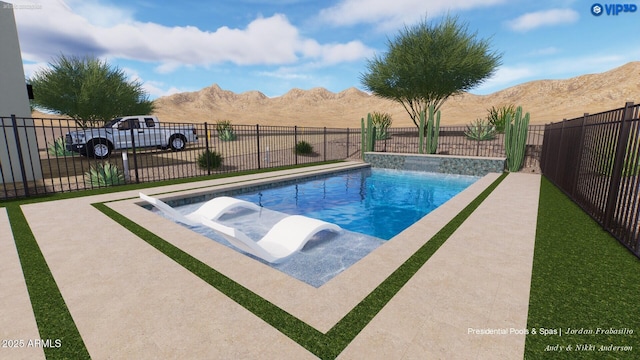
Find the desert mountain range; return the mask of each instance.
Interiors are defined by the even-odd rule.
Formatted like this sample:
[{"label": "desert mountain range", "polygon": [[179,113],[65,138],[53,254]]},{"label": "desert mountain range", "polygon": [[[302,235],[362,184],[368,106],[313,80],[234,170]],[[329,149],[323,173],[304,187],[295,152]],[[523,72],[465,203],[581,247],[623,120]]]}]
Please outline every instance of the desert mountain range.
[{"label": "desert mountain range", "polygon": [[[238,94],[225,90],[215,84],[199,91],[174,94],[156,99],[156,113],[162,121],[183,122],[205,122],[214,123],[221,120],[228,120],[235,124],[286,125],[340,127],[359,127],[361,118],[374,111],[386,112],[392,115],[394,127],[414,126],[404,108],[398,103],[371,95],[352,87],[338,93],[333,93],[323,88],[314,88],[309,90],[293,89],[281,96],[270,98],[257,91],[251,91]],[[628,101],[640,102],[640,62],[632,62],[604,73],[585,75],[563,80],[544,80],[528,82],[487,95],[461,94],[447,100],[441,109],[443,125],[467,124],[477,118],[485,118],[488,107],[512,104],[520,105],[531,114],[531,123],[548,123],[581,116],[586,112],[593,113],[621,107]]]},{"label": "desert mountain range", "polygon": [[[393,127],[413,127],[413,123],[402,106],[398,103],[368,94],[353,87],[335,94],[323,88],[314,88],[309,90],[293,89],[281,96],[270,98],[258,91],[250,91],[237,94],[214,84],[199,91],[179,93],[155,99],[155,114],[164,122],[212,123],[227,119],[234,124],[332,127],[337,128],[360,128],[360,119],[375,111],[392,114]],[[477,95],[465,93],[449,98],[441,108],[441,125],[465,125],[478,118],[486,118],[488,108],[512,104],[522,106],[525,111],[531,113],[531,124],[544,124],[582,116],[585,112],[594,113],[622,107],[627,102],[640,103],[640,61],[635,61],[603,73],[585,75],[563,80],[543,80],[524,83],[487,95]],[[33,117],[52,117],[35,111]]]}]

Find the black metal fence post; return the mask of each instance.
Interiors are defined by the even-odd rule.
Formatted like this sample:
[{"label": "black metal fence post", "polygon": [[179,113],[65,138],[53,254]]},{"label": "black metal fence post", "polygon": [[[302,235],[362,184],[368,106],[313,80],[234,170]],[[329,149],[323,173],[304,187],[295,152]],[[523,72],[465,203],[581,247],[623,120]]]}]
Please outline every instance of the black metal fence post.
[{"label": "black metal fence post", "polygon": [[256,130],[257,148],[257,168],[260,169],[261,169],[260,152],[260,137],[259,124],[256,124]]},{"label": "black metal fence post", "polygon": [[324,160],[326,163],[327,159],[327,129],[328,128],[324,127],[323,132],[324,151]]},{"label": "black metal fence post", "polygon": [[348,159],[349,157],[349,139],[350,135],[349,132],[349,128],[347,128],[346,131],[346,137],[347,135],[346,144],[346,158],[344,159]]},{"label": "black metal fence post", "polygon": [[298,143],[297,136],[297,126],[294,126],[294,147],[293,145],[294,153],[295,165],[298,165],[298,155],[297,148],[296,148]]},{"label": "black metal fence post", "polygon": [[136,148],[134,132],[134,130],[133,126],[131,126],[130,131],[131,140],[132,144],[132,151],[134,163],[134,167],[135,181],[137,183],[139,183],[139,177],[138,166]]},{"label": "black metal fence post", "polygon": [[210,151],[209,142],[210,133],[209,135],[208,125],[206,121],[204,124],[205,142],[205,154],[207,170],[207,175],[211,175],[211,165],[209,162],[211,158],[209,155]]},{"label": "black metal fence post", "polygon": [[607,197],[606,206],[604,214],[604,225],[606,228],[610,228],[620,188],[621,179],[622,179],[624,163],[631,126],[631,121],[633,117],[633,102],[627,102],[623,113],[621,126],[617,141],[614,163],[611,175],[611,180]]},{"label": "black metal fence post", "polygon": [[[16,115],[11,113],[12,125],[13,129],[17,148],[19,165],[22,178],[23,185],[26,197],[30,196],[28,183],[27,179],[26,172],[20,139],[17,123]],[[13,174],[13,169],[11,171]],[[15,179],[15,175],[14,178]]]}]

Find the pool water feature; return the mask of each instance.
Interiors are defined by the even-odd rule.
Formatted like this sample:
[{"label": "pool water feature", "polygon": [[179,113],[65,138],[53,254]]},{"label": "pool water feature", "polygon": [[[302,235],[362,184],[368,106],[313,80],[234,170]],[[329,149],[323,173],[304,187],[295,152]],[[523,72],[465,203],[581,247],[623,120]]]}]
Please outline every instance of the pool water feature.
[{"label": "pool water feature", "polygon": [[[225,225],[237,228],[256,241],[263,237],[275,223],[286,216],[298,214],[334,223],[346,230],[339,234],[320,232],[306,244],[304,248],[281,263],[271,264],[247,254],[251,257],[315,287],[319,287],[416,222],[476,181],[479,177],[379,169],[363,168],[310,179],[301,179],[295,183],[279,186],[276,182],[261,190],[251,190],[247,193],[216,193],[215,196],[227,195],[252,202],[263,206],[260,212],[241,210],[224,215],[218,221]],[[191,229],[237,251],[244,253],[231,245],[219,234],[203,225]],[[180,212],[186,214],[198,208],[202,202],[175,207]]]}]

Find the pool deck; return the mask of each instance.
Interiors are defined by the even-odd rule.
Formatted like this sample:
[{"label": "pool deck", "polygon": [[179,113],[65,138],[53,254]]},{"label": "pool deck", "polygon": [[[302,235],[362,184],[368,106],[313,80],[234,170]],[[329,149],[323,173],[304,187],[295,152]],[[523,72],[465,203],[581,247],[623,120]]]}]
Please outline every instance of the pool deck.
[{"label": "pool deck", "polygon": [[[312,353],[97,210],[90,204],[107,201],[110,207],[318,330],[325,333],[496,178],[499,174],[490,174],[320,288],[314,288],[168,221],[138,206],[137,190],[25,205],[21,207],[87,348],[93,359],[118,358],[156,359],[161,358],[221,359],[236,358],[251,359],[316,358]],[[523,359],[525,335],[520,331],[526,327],[540,183],[540,175],[511,173],[339,355],[340,359],[439,359]],[[38,339],[39,335],[5,208],[0,210],[0,339]],[[145,193],[156,196],[179,196],[231,186],[242,187],[280,177],[292,178],[318,171],[331,171],[359,165],[350,162],[315,167],[146,189]],[[0,359],[44,359],[42,348],[0,348]],[[507,334],[480,334],[488,329],[506,330]]]}]

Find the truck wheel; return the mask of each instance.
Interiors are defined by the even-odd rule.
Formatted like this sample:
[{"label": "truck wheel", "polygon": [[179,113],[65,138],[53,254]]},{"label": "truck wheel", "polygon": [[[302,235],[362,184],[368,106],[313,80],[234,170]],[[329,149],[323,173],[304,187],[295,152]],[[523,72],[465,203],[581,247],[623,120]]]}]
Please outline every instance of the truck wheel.
[{"label": "truck wheel", "polygon": [[169,145],[173,151],[180,151],[184,149],[186,145],[186,140],[183,136],[179,135],[173,135],[169,140]]},{"label": "truck wheel", "polygon": [[88,156],[96,159],[100,159],[109,158],[111,151],[111,147],[107,141],[103,139],[96,139],[89,142],[87,146],[87,152]]}]

